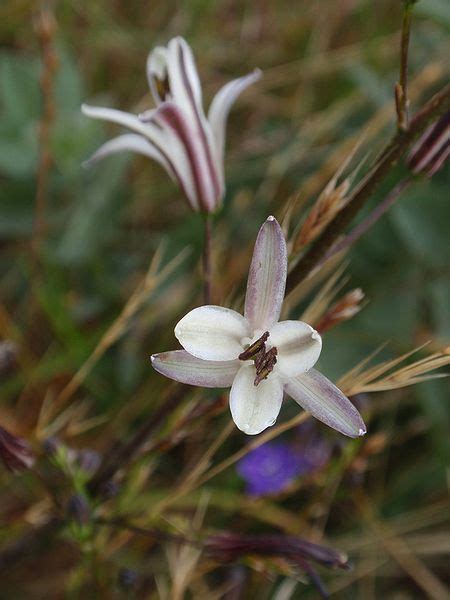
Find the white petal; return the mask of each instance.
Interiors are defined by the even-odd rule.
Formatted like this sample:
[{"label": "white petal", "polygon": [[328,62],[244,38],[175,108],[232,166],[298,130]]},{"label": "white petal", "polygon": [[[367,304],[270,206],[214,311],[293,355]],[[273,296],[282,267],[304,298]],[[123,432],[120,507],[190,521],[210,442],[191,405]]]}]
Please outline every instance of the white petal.
[{"label": "white petal", "polygon": [[231,107],[241,93],[249,86],[261,78],[261,71],[257,69],[252,73],[229,82],[220,89],[213,99],[208,112],[208,118],[214,138],[218,160],[223,161],[224,148],[225,144],[225,131],[227,118]]},{"label": "white petal", "polygon": [[327,425],[350,437],[357,437],[366,434],[366,428],[361,416],[357,410],[346,396],[329,380],[315,369],[289,380],[285,385],[285,391],[308,412]]},{"label": "white petal", "polygon": [[276,323],[269,331],[268,345],[271,347],[275,346],[278,350],[276,368],[285,376],[290,377],[294,377],[312,368],[319,358],[322,346],[321,336],[309,325],[301,321],[295,321],[291,320]]},{"label": "white petal", "polygon": [[278,321],[284,296],[287,272],[287,255],[285,239],[279,223],[274,217],[270,216],[261,227],[256,241],[248,278],[245,302],[245,315],[255,330],[267,330]]},{"label": "white petal", "polygon": [[202,132],[194,125],[190,123],[186,113],[176,103],[167,101],[162,104],[153,117],[154,121],[160,124],[163,130],[171,133],[177,140],[179,145],[182,149],[189,167],[192,181],[195,188],[198,203],[206,212],[212,212],[216,209],[220,194],[217,173],[213,164],[209,164],[205,149],[209,147],[203,143]]},{"label": "white petal", "polygon": [[87,116],[96,119],[109,121],[128,128],[135,132],[145,136],[147,136],[152,133],[152,127],[147,124],[142,122],[136,115],[115,109],[99,107],[95,107],[83,104],[81,108],[82,112]]},{"label": "white petal", "polygon": [[210,126],[205,116],[202,104],[202,93],[197,71],[191,49],[183,38],[177,37],[169,42],[167,55],[169,80],[172,100],[183,112],[186,116],[187,121],[194,134],[192,138],[192,144],[196,146],[197,159],[202,165],[202,171],[208,174],[204,181],[206,188],[205,193],[209,203],[212,196],[215,210],[222,199],[224,191],[223,178],[223,164],[216,159],[215,146]]},{"label": "white petal", "polygon": [[246,319],[241,315],[233,310],[217,306],[208,305],[194,309],[181,319],[175,328],[175,335],[185,350],[197,358],[215,361],[226,361],[236,359],[243,349],[242,340],[250,335],[250,328]]},{"label": "white petal", "polygon": [[[168,128],[162,129],[150,120],[144,123],[140,118],[135,115],[114,109],[95,107],[83,105],[82,108],[83,113],[90,117],[113,122],[126,127],[144,136],[155,148],[162,156],[168,165],[168,171],[173,173],[194,211],[199,209],[197,196],[192,179],[189,162],[184,148],[176,135]],[[157,111],[152,111],[151,116],[157,115]]]},{"label": "white petal", "polygon": [[238,360],[232,361],[209,361],[196,358],[184,350],[168,352],[152,355],[151,359],[153,368],[160,373],[179,382],[191,385],[214,388],[221,387],[228,387],[232,385],[234,378],[242,363]]},{"label": "white petal", "polygon": [[169,41],[167,52],[167,65],[171,92],[173,100],[183,108],[194,120],[197,113],[203,114],[202,99],[202,91],[195,62],[191,48],[183,38],[179,36]]},{"label": "white petal", "polygon": [[170,176],[174,178],[174,174],[169,164],[165,158],[157,148],[151,144],[147,138],[137,134],[124,134],[108,141],[101,146],[84,164],[87,166],[105,157],[120,152],[127,151],[135,152],[146,156],[154,160],[163,166]]},{"label": "white petal", "polygon": [[243,365],[239,371],[233,383],[230,394],[230,408],[233,420],[239,429],[249,435],[257,434],[274,424],[280,411],[283,398],[283,387],[278,377],[273,373],[265,380],[261,381],[258,386],[254,386],[255,370],[254,365]]}]

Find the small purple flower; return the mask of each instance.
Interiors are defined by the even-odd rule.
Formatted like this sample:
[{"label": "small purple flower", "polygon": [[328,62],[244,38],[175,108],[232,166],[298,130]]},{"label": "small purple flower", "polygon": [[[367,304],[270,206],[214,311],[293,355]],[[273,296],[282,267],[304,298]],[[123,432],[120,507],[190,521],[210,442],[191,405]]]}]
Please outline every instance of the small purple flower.
[{"label": "small purple flower", "polygon": [[237,472],[246,482],[246,492],[252,496],[261,496],[279,493],[286,489],[294,479],[308,470],[308,465],[301,453],[296,452],[295,448],[284,442],[267,442],[246,455],[237,465]]}]

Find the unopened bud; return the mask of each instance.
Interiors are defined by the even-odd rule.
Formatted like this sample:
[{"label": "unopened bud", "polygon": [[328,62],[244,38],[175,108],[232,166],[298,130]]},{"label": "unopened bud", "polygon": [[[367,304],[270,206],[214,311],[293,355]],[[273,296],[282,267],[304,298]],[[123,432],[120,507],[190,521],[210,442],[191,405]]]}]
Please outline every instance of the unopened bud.
[{"label": "unopened bud", "polygon": [[415,174],[422,174],[428,177],[432,176],[442,167],[449,156],[450,152],[450,111],[442,116],[437,122],[430,126],[414,146],[408,156],[408,168]]},{"label": "unopened bud", "polygon": [[0,427],[0,457],[7,469],[12,472],[17,472],[26,469],[30,469],[33,465],[35,461],[35,457],[30,448],[29,444],[22,438],[14,435],[10,433],[2,427]]}]

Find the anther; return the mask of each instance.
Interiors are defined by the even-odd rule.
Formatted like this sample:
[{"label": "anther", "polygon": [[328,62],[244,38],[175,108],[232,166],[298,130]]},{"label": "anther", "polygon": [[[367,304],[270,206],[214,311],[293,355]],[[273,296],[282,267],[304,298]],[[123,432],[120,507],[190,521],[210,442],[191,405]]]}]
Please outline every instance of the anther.
[{"label": "anther", "polygon": [[257,386],[263,380],[267,379],[268,376],[272,371],[277,361],[277,348],[273,347],[268,351],[255,358],[256,376],[254,381],[254,385]]},{"label": "anther", "polygon": [[265,343],[269,337],[269,333],[267,330],[263,335],[238,356],[238,360],[250,360],[255,358],[261,351],[261,350],[265,352]]}]

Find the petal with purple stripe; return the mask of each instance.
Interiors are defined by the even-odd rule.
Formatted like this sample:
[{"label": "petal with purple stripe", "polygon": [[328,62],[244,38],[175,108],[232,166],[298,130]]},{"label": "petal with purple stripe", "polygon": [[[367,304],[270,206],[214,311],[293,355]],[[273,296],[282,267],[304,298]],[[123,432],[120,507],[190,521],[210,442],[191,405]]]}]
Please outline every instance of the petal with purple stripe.
[{"label": "petal with purple stripe", "polygon": [[256,241],[248,278],[245,302],[245,315],[255,329],[266,330],[278,321],[284,296],[287,272],[287,255],[285,238],[278,221],[271,215],[261,227]]},{"label": "petal with purple stripe", "polygon": [[343,434],[353,438],[366,434],[366,427],[361,416],[349,399],[327,378],[316,370],[312,368],[310,371],[288,380],[285,384],[285,392],[313,416],[329,426]]},{"label": "petal with purple stripe", "polygon": [[226,361],[209,361],[196,358],[184,350],[178,350],[152,355],[151,359],[153,368],[163,375],[181,383],[198,386],[212,388],[228,387],[232,385],[234,378],[242,363],[238,360]]}]

